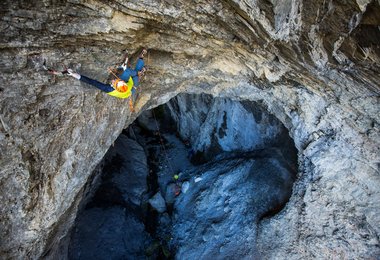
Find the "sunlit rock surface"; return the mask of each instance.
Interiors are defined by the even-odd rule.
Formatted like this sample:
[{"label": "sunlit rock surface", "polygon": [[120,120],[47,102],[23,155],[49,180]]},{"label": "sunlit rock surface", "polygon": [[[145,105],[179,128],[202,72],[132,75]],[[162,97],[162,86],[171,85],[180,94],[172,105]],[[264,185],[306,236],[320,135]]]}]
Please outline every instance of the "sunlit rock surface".
[{"label": "sunlit rock surface", "polygon": [[[376,258],[379,254],[380,211],[379,142],[379,75],[380,4],[378,0],[334,1],[315,0],[257,1],[117,1],[78,0],[62,1],[7,1],[0,2],[0,61],[0,201],[0,253],[3,258],[37,258],[56,254],[58,243],[63,239],[75,216],[82,189],[89,175],[122,130],[143,110],[165,102],[179,92],[203,93],[243,100],[259,101],[287,127],[299,151],[299,176],[289,203],[279,215],[261,222],[256,243],[264,258]],[[60,70],[67,66],[104,82],[108,76],[107,67],[121,61],[124,49],[136,54],[143,45],[151,49],[146,61],[150,70],[141,87],[134,114],[130,112],[126,101],[113,98],[72,78],[50,76],[42,68],[43,59],[51,66]]]}]

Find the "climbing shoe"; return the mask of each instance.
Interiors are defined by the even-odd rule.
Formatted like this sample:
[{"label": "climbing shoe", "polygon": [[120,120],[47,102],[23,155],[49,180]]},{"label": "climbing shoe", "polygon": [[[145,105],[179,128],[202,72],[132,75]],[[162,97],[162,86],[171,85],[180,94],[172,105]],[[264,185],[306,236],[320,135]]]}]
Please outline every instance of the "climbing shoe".
[{"label": "climbing shoe", "polygon": [[139,56],[140,58],[144,58],[144,55],[147,54],[147,49],[145,48],[143,48]]}]

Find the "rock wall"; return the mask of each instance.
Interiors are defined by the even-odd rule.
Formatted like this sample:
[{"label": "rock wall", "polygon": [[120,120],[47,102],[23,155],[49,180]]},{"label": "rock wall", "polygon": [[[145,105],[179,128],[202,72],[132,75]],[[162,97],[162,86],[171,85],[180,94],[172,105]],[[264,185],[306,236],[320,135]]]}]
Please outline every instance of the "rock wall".
[{"label": "rock wall", "polygon": [[[294,144],[289,135],[285,127],[272,115],[267,112],[259,103],[251,102],[239,102],[224,98],[214,98],[209,95],[196,95],[180,94],[166,104],[178,132],[182,139],[187,141],[191,146],[193,151],[201,161],[208,161],[222,152],[249,151],[275,146],[279,147],[284,150],[284,154],[290,159],[296,158],[296,152],[294,148]],[[288,163],[296,165],[296,161]]]},{"label": "rock wall", "polygon": [[[105,156],[104,163],[102,168],[101,179],[93,186],[88,189],[91,195],[86,198],[81,209],[78,213],[75,224],[72,231],[68,250],[66,250],[69,259],[144,259],[146,248],[152,243],[150,235],[147,232],[141,218],[141,206],[144,195],[148,191],[147,183],[148,169],[146,157],[143,149],[137,142],[121,134],[109,150]],[[55,255],[52,259],[63,258],[67,257],[63,255]]]},{"label": "rock wall", "polygon": [[277,152],[273,149],[258,156],[242,156],[238,159],[227,159],[208,163],[199,168],[191,174],[188,191],[177,198],[174,205],[175,213],[172,221],[173,225],[172,230],[173,241],[170,242],[176,245],[176,259],[210,259],[215,257],[221,259],[261,259],[261,255],[257,247],[257,224],[260,218],[267,212],[285,204],[290,194],[293,181],[293,175],[277,156]]},{"label": "rock wall", "polygon": [[[140,258],[159,259],[163,258],[190,259],[228,258],[237,259],[261,259],[256,245],[258,223],[264,217],[280,211],[289,199],[296,176],[295,161],[286,160],[280,149],[291,144],[287,142],[278,143],[273,141],[281,138],[276,131],[260,132],[254,131],[267,124],[269,131],[272,127],[281,131],[281,124],[272,117],[272,121],[265,120],[269,115],[252,102],[245,102],[246,111],[240,102],[217,98],[213,100],[209,95],[187,95],[181,94],[159,109],[145,111],[116,141],[106,154],[101,183],[88,203],[84,203],[77,216],[70,243],[70,259],[95,258],[104,259],[113,258]],[[223,145],[209,143],[204,145],[204,150],[213,150],[215,154],[204,163],[195,165],[189,162],[195,156],[189,142],[181,140],[179,134],[185,129],[191,129],[190,140],[201,131],[209,138],[217,125],[209,122],[227,121],[227,126],[222,127],[225,132],[222,141],[236,139],[233,149]],[[249,148],[245,142],[238,142],[244,138],[244,131],[231,131],[242,125],[241,118],[250,119],[243,121],[254,128],[245,130],[248,136],[253,132],[259,137],[254,137]],[[258,147],[261,133],[265,139],[270,140],[265,147]],[[206,111],[207,124],[201,116],[200,110]],[[186,127],[178,129],[168,119],[180,126],[182,122]],[[262,119],[259,124],[253,117],[252,112]],[[143,222],[149,235],[140,231]],[[179,102],[189,109],[185,111],[178,107]],[[219,151],[210,147],[220,145]],[[276,148],[270,146],[276,143],[281,146]],[[133,243],[129,236],[134,233]],[[159,125],[160,135],[156,134]],[[148,170],[145,158],[148,158]],[[173,112],[174,118],[168,113]]]},{"label": "rock wall", "polygon": [[[161,1],[55,0],[37,1],[8,0],[0,2],[0,61],[0,201],[0,253],[3,258],[38,258],[54,249],[53,245],[63,237],[75,213],[81,190],[91,172],[121,131],[143,110],[165,102],[178,93],[204,93],[241,100],[259,101],[287,127],[299,151],[299,178],[294,187],[290,202],[280,215],[262,222],[258,235],[258,246],[265,258],[368,258],[379,256],[380,191],[379,164],[379,116],[380,4],[378,0],[335,1],[275,0],[237,0]],[[150,71],[141,87],[134,114],[129,111],[126,101],[113,98],[73,79],[48,75],[40,66],[45,58],[49,65],[59,69],[68,66],[104,82],[108,78],[107,68],[120,60],[125,49],[133,54],[146,45],[151,51],[146,60]]]}]

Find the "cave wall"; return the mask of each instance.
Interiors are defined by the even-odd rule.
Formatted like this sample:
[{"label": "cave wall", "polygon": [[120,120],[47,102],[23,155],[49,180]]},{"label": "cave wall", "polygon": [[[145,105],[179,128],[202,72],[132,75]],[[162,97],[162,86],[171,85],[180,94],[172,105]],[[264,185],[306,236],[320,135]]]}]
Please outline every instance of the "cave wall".
[{"label": "cave wall", "polygon": [[[291,157],[292,149],[294,145],[286,129],[276,117],[268,113],[265,108],[258,103],[245,101],[246,102],[240,102],[225,98],[214,98],[210,95],[179,94],[167,103],[167,109],[171,116],[171,119],[176,126],[176,130],[183,140],[187,141],[191,147],[192,151],[200,156],[205,160],[210,160],[222,152],[237,152],[257,150],[275,146],[283,148],[285,153]],[[293,151],[293,158],[296,158],[296,151]]]},{"label": "cave wall", "polygon": [[[258,234],[258,246],[265,258],[287,257],[292,258],[361,258],[379,255],[380,192],[379,159],[379,50],[379,0],[333,1],[272,0],[228,1],[138,1],[78,0],[10,1],[0,2],[0,72],[0,198],[2,202],[0,209],[0,255],[5,258],[36,258],[55,250],[53,245],[63,237],[75,213],[81,190],[91,172],[124,127],[131,123],[141,111],[165,102],[178,93],[205,93],[242,100],[260,101],[287,127],[299,151],[299,179],[296,183],[288,206],[277,216],[262,222]],[[120,61],[126,49],[134,55],[143,45],[151,50],[146,60],[150,70],[141,88],[134,113],[130,112],[126,101],[110,97],[71,78],[48,75],[41,67],[44,58],[50,66],[61,69],[67,66],[102,81],[108,78],[107,68]]]}]

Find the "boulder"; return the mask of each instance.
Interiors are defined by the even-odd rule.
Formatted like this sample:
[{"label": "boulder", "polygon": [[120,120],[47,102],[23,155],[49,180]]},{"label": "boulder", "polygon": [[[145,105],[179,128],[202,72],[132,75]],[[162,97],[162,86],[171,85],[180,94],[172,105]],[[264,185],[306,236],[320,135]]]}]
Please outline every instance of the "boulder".
[{"label": "boulder", "polygon": [[173,235],[173,245],[177,250],[176,258],[181,259],[207,259],[217,256],[232,259],[254,259],[259,257],[260,253],[256,247],[256,242],[257,223],[262,216],[274,209],[281,208],[290,197],[294,175],[276,158],[256,158],[209,163],[205,166],[198,169],[193,173],[202,176],[203,181],[192,184],[185,194],[178,196],[174,204]]},{"label": "boulder", "polygon": [[149,202],[152,207],[158,212],[160,213],[164,213],[166,210],[166,203],[164,199],[161,194],[161,192],[157,192],[153,197],[149,199]]}]

